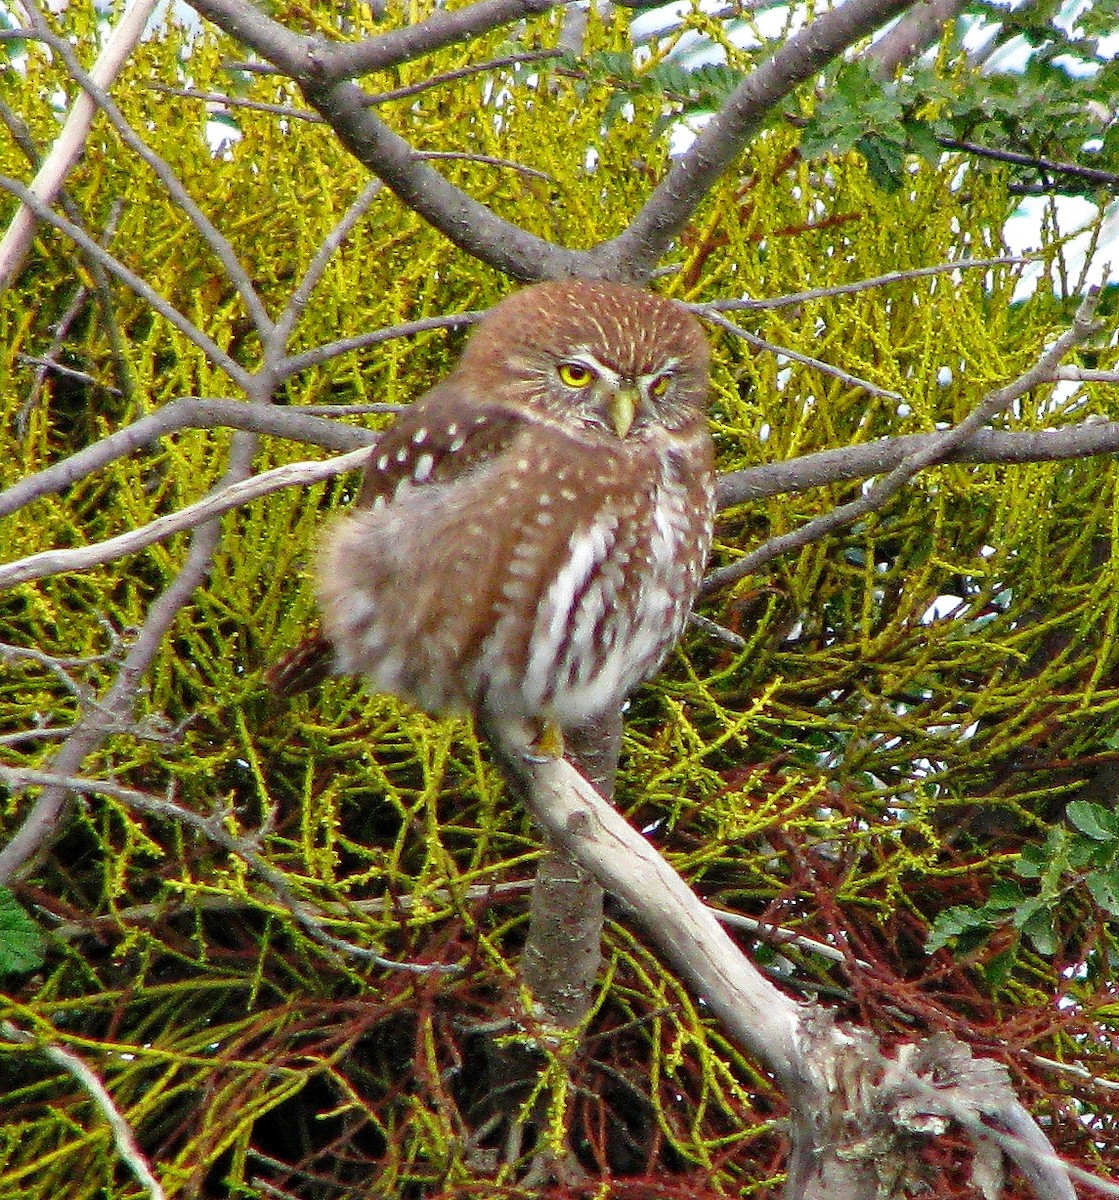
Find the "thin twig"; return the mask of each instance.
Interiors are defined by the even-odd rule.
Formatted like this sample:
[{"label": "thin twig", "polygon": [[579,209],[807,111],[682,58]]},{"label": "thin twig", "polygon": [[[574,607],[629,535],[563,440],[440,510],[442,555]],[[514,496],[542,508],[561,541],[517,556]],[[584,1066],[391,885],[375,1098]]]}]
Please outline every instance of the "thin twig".
[{"label": "thin twig", "polygon": [[204,91],[188,88],[177,88],[156,82],[149,82],[145,85],[152,90],[172,97],[197,100],[208,103],[219,104],[226,108],[256,111],[289,119],[300,120],[310,123],[325,124],[324,119],[312,110],[296,108],[292,106],[256,101],[219,92]]},{"label": "thin twig", "polygon": [[498,58],[437,74],[413,84],[378,93],[369,94],[365,102],[372,107],[386,102],[416,95],[436,87],[467,77],[525,63],[565,57],[562,50],[536,50]]},{"label": "thin twig", "polygon": [[945,137],[936,137],[937,143],[944,148],[1013,165],[1032,167],[1043,173],[1048,172],[1080,180],[1095,187],[1102,187],[1113,191],[1119,188],[1119,174],[1114,172],[1070,162],[1051,159],[1036,155],[981,145],[973,142]]},{"label": "thin twig", "polygon": [[[121,333],[114,316],[114,306],[105,269],[94,259],[87,257],[87,264],[94,281],[94,291],[110,343],[111,355],[120,394],[131,397],[132,383]],[[71,324],[83,310],[88,291],[86,285],[79,281],[68,306],[53,328],[52,341],[44,356],[53,361],[61,349]],[[39,170],[41,158],[26,123],[0,98],[0,117],[34,169]],[[22,437],[26,431],[26,420],[35,405],[45,378],[45,371],[39,370],[30,392],[15,418],[17,432]],[[120,197],[111,203],[108,217],[98,243],[107,249],[115,233],[125,204]],[[68,218],[80,228],[83,224],[83,215],[64,187],[57,192],[59,201]]]},{"label": "thin twig", "polygon": [[168,799],[161,799],[114,782],[0,765],[0,778],[13,788],[44,786],[84,795],[103,795],[117,800],[133,810],[151,816],[176,822],[194,829],[244,862],[270,889],[284,908],[291,914],[312,940],[325,948],[367,961],[386,969],[399,970],[420,975],[457,972],[460,968],[442,964],[426,965],[395,961],[329,933],[323,926],[319,914],[293,894],[283,874],[269,864],[249,842],[230,833],[226,825],[230,812],[217,811],[206,817]]},{"label": "thin twig", "polygon": [[117,1108],[107,1090],[95,1073],[78,1055],[55,1044],[45,1043],[6,1020],[0,1023],[0,1032],[11,1042],[25,1046],[31,1046],[62,1068],[77,1081],[109,1125],[112,1137],[118,1153],[136,1179],[148,1192],[153,1200],[164,1200],[165,1194],[139,1147],[133,1130]]},{"label": "thin twig", "polygon": [[379,179],[371,179],[323,240],[275,325],[269,350],[268,358],[278,358],[286,347],[294,326],[301,316],[312,293],[317,286],[331,259],[357,224],[365,215],[384,186]]},{"label": "thin twig", "polygon": [[[344,902],[323,901],[317,907],[324,917],[344,918],[354,913],[383,915],[387,912],[405,914],[417,908],[428,908],[432,904],[475,903],[523,896],[532,891],[533,879],[523,879],[470,885],[463,889],[438,888],[420,895],[396,894]],[[104,937],[107,930],[118,929],[123,925],[147,925],[165,918],[188,912],[226,913],[243,911],[250,901],[239,894],[203,894],[192,896],[189,903],[178,904],[158,903],[136,905],[80,920],[65,920],[50,929],[51,939],[70,942],[86,937]]]},{"label": "thin twig", "polygon": [[1119,1081],[1107,1079],[1095,1074],[1082,1064],[1061,1062],[1029,1051],[1021,1051],[1024,1058],[1046,1069],[1072,1075],[1102,1089],[1119,1091]]},{"label": "thin twig", "polygon": [[777,556],[802,547],[878,509],[910,479],[926,467],[943,460],[969,440],[984,424],[1018,398],[1040,384],[1050,382],[1062,358],[1097,330],[1093,317],[1099,292],[1093,288],[1085,296],[1070,327],[1040,356],[1033,366],[1007,385],[989,392],[962,421],[952,428],[936,434],[920,449],[905,457],[883,478],[855,499],[815,518],[798,529],[771,539],[742,558],[709,574],[703,585],[703,592],[710,592],[747,576]]},{"label": "thin twig", "polygon": [[439,329],[455,329],[475,323],[485,314],[481,311],[468,311],[463,313],[430,317],[343,339],[282,359],[276,368],[277,372],[285,377],[322,364],[343,354],[367,348],[398,337],[410,336]]},{"label": "thin twig", "polygon": [[976,269],[983,270],[998,266],[1026,265],[1037,260],[1035,256],[1008,255],[979,259],[966,259],[917,268],[893,271],[847,284],[838,284],[770,298],[758,299],[749,298],[720,300],[687,306],[698,315],[705,316],[711,312],[770,310],[793,306],[820,299],[828,299],[920,278],[958,271]]},{"label": "thin twig", "polygon": [[198,526],[246,503],[287,487],[314,484],[365,464],[369,450],[363,448],[322,462],[301,462],[285,465],[215,490],[201,500],[121,535],[82,547],[47,550],[0,566],[0,589],[52,575],[103,565]]},{"label": "thin twig", "polygon": [[[79,281],[75,286],[71,300],[52,330],[52,340],[42,357],[20,355],[18,359],[38,366],[29,394],[16,415],[15,423],[18,435],[25,436],[30,415],[35,408],[49,373],[79,378],[83,382],[117,395],[124,394],[124,388],[114,388],[83,372],[78,372],[58,362],[57,357],[64,349],[67,336],[75,320],[84,311],[89,292],[85,284]],[[120,382],[127,383],[127,372],[122,365],[124,355],[113,314],[112,298],[107,294],[107,276],[97,260],[87,259],[90,269],[97,282],[96,292],[112,347],[112,359]],[[106,249],[115,234],[124,203],[118,198],[111,206],[109,218],[98,242]]]},{"label": "thin twig", "polygon": [[[121,395],[120,389],[105,383],[89,373],[69,367],[48,356],[17,354],[17,361],[40,368],[36,373],[35,388],[37,392],[46,376],[51,373],[79,382],[87,386],[98,388],[116,396]],[[75,303],[70,307],[65,315],[73,319],[81,310],[88,295],[84,287],[80,287],[75,294]],[[57,348],[61,347],[56,338]]]},{"label": "thin twig", "polygon": [[[790,945],[839,964],[846,964],[851,961],[848,955],[838,948],[805,936],[785,927],[775,925],[741,914],[730,912],[709,906],[710,910],[720,923],[735,928],[742,928],[754,934],[769,945],[780,946]],[[866,970],[873,969],[870,963],[856,958],[854,964]]]},{"label": "thin twig", "polygon": [[74,667],[84,667],[106,661],[108,655],[68,658],[55,656],[33,647],[26,647],[0,642],[0,660],[10,661],[24,659],[44,667],[58,678],[67,690],[80,701],[85,702],[90,698],[92,689],[72,677],[69,670]]},{"label": "thin twig", "polygon": [[823,361],[768,341],[744,329],[714,310],[710,310],[703,314],[707,320],[740,338],[756,349],[766,351],[813,368],[846,384],[866,391],[870,394],[897,401],[903,400],[898,393],[890,391]]},{"label": "thin twig", "polygon": [[474,162],[501,168],[512,169],[528,177],[542,180],[553,184],[554,178],[545,172],[511,160],[483,154],[452,151],[417,151],[417,158],[435,161],[441,160]]}]

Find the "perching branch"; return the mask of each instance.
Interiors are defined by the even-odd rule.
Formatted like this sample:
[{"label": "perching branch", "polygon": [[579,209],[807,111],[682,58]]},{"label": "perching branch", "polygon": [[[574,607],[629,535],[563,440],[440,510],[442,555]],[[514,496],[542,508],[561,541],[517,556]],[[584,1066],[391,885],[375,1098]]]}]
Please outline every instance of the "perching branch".
[{"label": "perching branch", "polygon": [[641,921],[661,952],[730,1032],[773,1076],[792,1107],[790,1168],[785,1193],[791,1200],[838,1200],[899,1192],[877,1190],[876,1179],[901,1174],[916,1137],[938,1135],[947,1127],[929,1116],[955,1121],[981,1146],[993,1117],[1008,1131],[1000,1147],[1022,1167],[1038,1200],[1075,1200],[1068,1173],[1039,1126],[1019,1104],[999,1063],[973,1059],[965,1046],[946,1035],[900,1049],[895,1058],[887,1061],[868,1031],[844,1029],[823,1009],[797,1004],[761,975],[691,890],[651,845],[564,760],[535,756],[519,729],[489,720],[486,733],[509,777],[516,779],[533,818],[546,833]]}]

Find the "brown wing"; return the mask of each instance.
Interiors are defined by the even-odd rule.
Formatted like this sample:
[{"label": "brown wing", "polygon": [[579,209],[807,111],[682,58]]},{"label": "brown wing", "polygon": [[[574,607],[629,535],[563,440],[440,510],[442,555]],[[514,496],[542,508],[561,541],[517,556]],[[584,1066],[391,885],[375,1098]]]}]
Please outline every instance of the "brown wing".
[{"label": "brown wing", "polygon": [[[524,427],[524,419],[514,407],[482,402],[464,393],[453,376],[418,399],[375,444],[366,463],[361,489],[354,506],[368,509],[380,503],[391,503],[402,486],[416,487],[433,482],[449,482],[503,451]],[[334,651],[329,639],[318,628],[267,670],[265,678],[270,691],[277,697],[286,698],[318,686],[333,673]]]},{"label": "brown wing", "polygon": [[403,483],[413,487],[434,482],[448,482],[468,473],[471,469],[501,453],[526,426],[521,412],[512,406],[481,401],[464,392],[453,377],[429,391],[397,420],[371,451],[356,504],[358,508],[373,507],[380,498],[390,503]]}]

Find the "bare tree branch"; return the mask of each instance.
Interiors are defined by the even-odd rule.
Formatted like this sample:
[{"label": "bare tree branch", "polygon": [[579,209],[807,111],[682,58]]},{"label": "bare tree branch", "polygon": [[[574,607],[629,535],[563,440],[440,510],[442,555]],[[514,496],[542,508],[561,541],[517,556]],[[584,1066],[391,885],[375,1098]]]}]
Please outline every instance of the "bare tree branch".
[{"label": "bare tree branch", "polygon": [[[94,292],[111,348],[113,367],[120,393],[131,398],[133,383],[120,330],[116,321],[107,272],[99,262],[87,256],[86,263],[95,283]],[[0,98],[0,117],[32,167],[37,169],[41,164],[41,157],[25,122]],[[54,326],[51,346],[46,353],[46,358],[53,358],[71,324],[82,310],[87,292],[86,285],[80,281],[75,284],[73,297],[66,311]],[[124,202],[117,198],[111,205],[109,216],[98,240],[100,245],[107,248],[115,233]],[[79,228],[84,224],[82,214],[65,189],[59,188],[58,200],[68,218]],[[44,375],[39,371],[34,385],[17,418],[17,425],[21,430],[27,414],[35,404]]]},{"label": "bare tree branch", "polygon": [[[160,438],[181,429],[223,426],[247,432],[272,435],[317,445],[329,450],[348,452],[372,445],[378,436],[369,430],[306,414],[294,408],[251,405],[238,400],[179,398],[165,405],[156,412],[104,438],[69,457],[23,479],[0,493],[0,518],[10,515],[32,501],[58,492],[129,454],[149,446]],[[385,405],[385,411],[398,411],[399,407]]]},{"label": "bare tree branch", "polygon": [[43,1042],[8,1021],[2,1021],[0,1025],[0,1033],[11,1042],[34,1048],[73,1077],[86,1093],[108,1124],[118,1153],[138,1182],[146,1189],[153,1200],[164,1200],[165,1193],[140,1149],[131,1127],[117,1108],[107,1090],[95,1073],[78,1055],[57,1045]]},{"label": "bare tree branch", "polygon": [[639,281],[645,280],[705,196],[742,151],[773,107],[845,50],[905,10],[913,0],[850,0],[816,18],[781,46],[769,59],[756,68],[703,128],[687,152],[676,161],[625,232],[592,252],[608,277]]},{"label": "bare tree branch", "polygon": [[521,732],[489,723],[486,727],[487,738],[512,776],[521,783],[529,810],[542,829],[597,878],[603,887],[640,918],[655,914],[656,922],[648,927],[657,944],[726,1025],[734,1037],[772,1073],[784,1089],[796,1082],[800,1007],[773,986],[740,952],[719,922],[656,850],[563,759],[533,757],[521,743]]},{"label": "bare tree branch", "polygon": [[[791,459],[723,474],[718,483],[718,505],[720,509],[784,493],[799,492],[833,483],[865,478],[890,471],[908,456],[926,451],[941,435],[937,433],[903,435],[814,453]],[[1090,420],[1064,428],[1022,432],[980,430],[963,445],[956,446],[942,461],[980,463],[1018,463],[1056,461],[1119,452],[1119,422]]]},{"label": "bare tree branch", "polygon": [[882,80],[892,80],[898,70],[937,42],[943,28],[964,9],[966,0],[920,0],[910,11],[868,49],[867,56]]},{"label": "bare tree branch", "polygon": [[465,9],[437,13],[427,21],[354,46],[331,46],[294,34],[240,0],[195,0],[192,7],[296,80],[313,107],[329,122],[348,149],[404,201],[466,252],[521,280],[599,273],[588,253],[563,249],[500,218],[431,168],[411,146],[369,110],[367,94],[346,79],[350,76],[396,64],[479,32],[555,6],[548,0],[539,3],[522,0],[483,0]]},{"label": "bare tree branch", "polygon": [[194,0],[193,7],[298,81],[311,105],[330,123],[349,150],[410,206],[462,249],[520,281],[570,275],[602,276],[639,282],[646,279],[701,200],[749,140],[773,106],[837,55],[907,8],[913,0],[851,0],[814,20],[745,80],[672,168],[624,234],[588,252],[567,251],[504,221],[425,165],[408,143],[368,111],[365,93],[345,80],[360,70],[376,69],[444,44],[438,37],[479,19],[501,25],[512,7],[519,17],[551,6],[529,7],[506,0],[488,0],[451,14],[440,14],[401,33],[400,42],[390,42],[391,34],[349,47],[326,46],[292,33],[239,0]]},{"label": "bare tree branch", "polygon": [[857,498],[810,521],[796,530],[771,539],[742,558],[709,574],[702,587],[705,592],[713,591],[748,575],[773,558],[805,545],[879,508],[919,471],[966,445],[985,423],[1015,400],[1040,384],[1050,382],[1062,358],[1099,329],[1093,318],[1099,289],[1091,289],[1078,309],[1071,326],[1042,354],[1034,365],[1010,383],[987,394],[964,419],[952,428],[933,435],[930,441],[917,448],[899,461],[886,476]]},{"label": "bare tree branch", "polygon": [[1090,185],[1115,191],[1119,183],[1119,175],[1115,172],[1002,148],[984,146],[970,141],[938,136],[937,143],[945,149],[958,151],[994,161],[1033,168],[1040,172],[1064,176]]},{"label": "bare tree branch", "polygon": [[363,91],[352,83],[338,83],[326,86],[304,82],[302,87],[309,102],[325,118],[354,157],[385,182],[402,201],[439,230],[461,250],[516,279],[526,281],[567,276],[597,276],[603,273],[593,252],[564,249],[501,218],[450,182],[426,163],[420,154],[367,108]]},{"label": "bare tree branch", "polygon": [[284,465],[246,479],[241,479],[215,490],[203,499],[136,529],[101,542],[81,547],[43,551],[0,567],[0,589],[44,577],[106,564],[205,523],[252,500],[289,486],[311,484],[363,465],[368,456],[368,448],[363,448],[323,462],[304,462]]},{"label": "bare tree branch", "polygon": [[190,0],[192,7],[231,36],[250,47],[284,73],[298,79],[308,78],[326,85],[395,66],[516,21],[545,12],[569,0],[483,0],[455,11],[440,10],[425,20],[361,42],[333,44],[293,34],[243,0]]},{"label": "bare tree branch", "polygon": [[[76,97],[60,133],[30,186],[30,192],[49,207],[57,195],[67,174],[81,153],[96,110],[96,103],[88,90]],[[156,4],[156,0],[132,0],[114,28],[87,78],[99,88],[109,87],[139,40]],[[25,204],[17,210],[0,244],[0,291],[5,290],[18,273],[33,239],[36,226],[36,213]],[[42,19],[34,4],[24,0],[23,7],[34,24]]]}]

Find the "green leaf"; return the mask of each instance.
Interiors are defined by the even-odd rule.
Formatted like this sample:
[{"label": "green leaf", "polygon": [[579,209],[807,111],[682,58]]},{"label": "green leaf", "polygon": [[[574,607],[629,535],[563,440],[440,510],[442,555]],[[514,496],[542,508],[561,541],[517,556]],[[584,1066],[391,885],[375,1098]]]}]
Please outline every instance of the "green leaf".
[{"label": "green leaf", "polygon": [[993,884],[988,901],[984,907],[994,911],[1015,909],[1023,902],[1025,898],[1021,888],[1017,883],[1007,880],[1000,880]]},{"label": "green leaf", "polygon": [[1107,871],[1093,871],[1084,879],[1088,890],[1097,904],[1108,913],[1113,916],[1119,917],[1119,870],[1114,869]]},{"label": "green leaf", "polygon": [[25,973],[36,969],[43,964],[43,939],[39,928],[18,902],[8,888],[0,887],[0,974]]},{"label": "green leaf", "polygon": [[888,192],[896,192],[904,181],[904,146],[888,138],[873,134],[858,138],[855,146],[866,158],[869,173],[874,182]]},{"label": "green leaf", "polygon": [[983,974],[989,984],[993,987],[999,987],[1005,985],[1017,964],[1019,953],[1019,945],[1016,941],[1012,946],[996,955],[983,968]]},{"label": "green leaf", "polygon": [[981,910],[968,906],[955,906],[940,913],[934,922],[925,946],[926,952],[931,954],[945,946],[950,940],[964,933],[989,927],[990,922]]},{"label": "green leaf", "polygon": [[1084,801],[1073,801],[1067,806],[1066,815],[1073,825],[1081,832],[1098,841],[1113,841],[1119,838],[1119,831],[1114,814],[1100,805]]},{"label": "green leaf", "polygon": [[1031,942],[1038,953],[1046,957],[1051,957],[1056,951],[1057,945],[1053,927],[1051,906],[1045,905],[1037,908],[1021,926],[1023,933]]}]

